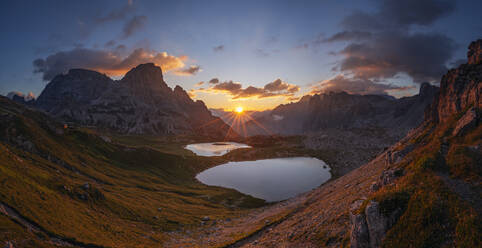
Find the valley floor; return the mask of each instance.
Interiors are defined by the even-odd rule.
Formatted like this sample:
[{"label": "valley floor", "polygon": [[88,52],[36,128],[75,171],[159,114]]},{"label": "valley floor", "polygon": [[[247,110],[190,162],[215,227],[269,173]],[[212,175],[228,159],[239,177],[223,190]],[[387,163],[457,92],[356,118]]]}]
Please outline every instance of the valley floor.
[{"label": "valley floor", "polygon": [[172,240],[166,243],[166,247],[321,247],[338,247],[349,239],[348,229],[350,224],[348,213],[351,203],[359,199],[365,199],[370,185],[380,175],[384,168],[386,154],[382,154],[368,164],[342,177],[330,181],[314,190],[291,199],[269,206],[254,210],[245,216],[235,219],[208,222],[205,226],[189,230],[184,230],[172,234]]}]

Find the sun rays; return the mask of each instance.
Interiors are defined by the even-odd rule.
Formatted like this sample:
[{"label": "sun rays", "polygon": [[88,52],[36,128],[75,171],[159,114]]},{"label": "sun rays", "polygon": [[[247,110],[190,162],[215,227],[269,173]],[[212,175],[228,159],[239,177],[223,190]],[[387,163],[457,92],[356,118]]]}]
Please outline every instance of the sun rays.
[{"label": "sun rays", "polygon": [[236,106],[235,112],[239,114],[243,113],[243,107],[239,106],[237,108]]},{"label": "sun rays", "polygon": [[[250,111],[246,111],[242,106],[238,106],[233,110],[220,117],[205,123],[199,127],[202,128],[212,125],[219,122],[224,122],[223,128],[227,125],[229,128],[223,140],[227,140],[233,137],[240,136],[248,137],[248,131],[255,131],[255,133],[260,133],[259,130],[260,130],[266,135],[273,135],[273,132],[269,130],[256,120],[250,115]],[[257,128],[258,130],[252,130]]]}]

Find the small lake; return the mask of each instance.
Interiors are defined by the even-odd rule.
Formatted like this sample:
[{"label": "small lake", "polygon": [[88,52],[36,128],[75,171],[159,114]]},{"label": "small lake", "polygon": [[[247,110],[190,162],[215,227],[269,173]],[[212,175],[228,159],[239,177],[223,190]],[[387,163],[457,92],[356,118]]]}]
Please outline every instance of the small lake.
[{"label": "small lake", "polygon": [[251,148],[250,146],[245,144],[233,142],[213,142],[211,143],[204,143],[190,144],[185,147],[185,149],[187,149],[193,152],[197,155],[202,156],[221,156],[227,153],[232,150],[240,148]]},{"label": "small lake", "polygon": [[235,189],[242,193],[246,194],[272,202],[284,200],[308,191],[319,186],[331,178],[330,168],[321,160],[309,157],[294,157],[290,158],[278,158],[253,161],[233,162],[229,162],[206,170],[200,173],[195,177],[205,185],[218,186]]}]

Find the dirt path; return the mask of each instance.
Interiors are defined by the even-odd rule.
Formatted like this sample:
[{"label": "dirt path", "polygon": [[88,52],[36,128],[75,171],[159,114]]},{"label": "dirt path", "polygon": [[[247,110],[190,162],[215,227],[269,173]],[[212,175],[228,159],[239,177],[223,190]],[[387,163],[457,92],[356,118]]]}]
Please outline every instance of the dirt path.
[{"label": "dirt path", "polygon": [[18,223],[24,227],[28,230],[37,234],[40,234],[45,237],[48,237],[49,240],[45,240],[49,243],[56,246],[70,247],[91,248],[103,248],[103,246],[99,246],[94,244],[88,244],[69,239],[64,238],[58,235],[52,233],[46,230],[36,223],[27,219],[27,218],[23,216],[17,211],[13,208],[4,203],[0,202],[0,213],[5,215],[17,223]]},{"label": "dirt path", "polygon": [[294,211],[287,215],[283,218],[277,221],[264,226],[264,227],[250,235],[235,242],[235,243],[225,246],[225,248],[236,248],[241,247],[249,243],[253,243],[256,244],[256,240],[266,232],[271,230],[280,224],[285,220],[301,210],[301,209],[305,207],[299,206],[301,207],[296,208]]}]

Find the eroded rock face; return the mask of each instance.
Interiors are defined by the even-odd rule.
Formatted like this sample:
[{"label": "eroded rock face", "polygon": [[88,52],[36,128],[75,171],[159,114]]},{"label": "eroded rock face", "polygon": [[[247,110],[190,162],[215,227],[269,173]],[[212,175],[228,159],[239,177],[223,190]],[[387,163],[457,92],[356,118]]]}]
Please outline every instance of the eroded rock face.
[{"label": "eroded rock face", "polygon": [[394,150],[388,150],[386,154],[386,160],[387,164],[394,164],[398,163],[408,154],[415,148],[415,144],[411,144],[404,146],[401,150],[397,150],[393,151]]},{"label": "eroded rock face", "polygon": [[481,95],[482,91],[482,65],[481,60],[482,54],[482,39],[474,42],[469,46],[468,59],[468,63],[462,65],[455,69],[449,70],[447,74],[443,76],[440,85],[440,92],[436,100],[431,106],[430,110],[426,113],[426,120],[432,121],[437,123],[446,121],[455,114],[465,110],[470,107],[474,107],[478,109],[482,107]]},{"label": "eroded rock face", "polygon": [[458,121],[452,133],[452,135],[457,136],[463,135],[468,131],[476,127],[478,123],[479,119],[477,111],[477,109],[473,107],[473,108],[469,109]]},{"label": "eroded rock face", "polygon": [[370,244],[369,241],[369,233],[367,224],[365,216],[363,213],[355,213],[360,207],[364,200],[358,200],[351,205],[350,214],[351,231],[351,235],[350,240],[351,248],[368,248]]},{"label": "eroded rock face", "polygon": [[350,211],[351,232],[350,241],[352,248],[377,248],[381,246],[386,233],[397,221],[401,214],[401,210],[397,209],[390,213],[382,213],[379,202],[371,200],[366,206],[364,212],[357,212],[357,211],[364,201],[357,201],[352,204]]},{"label": "eroded rock face", "polygon": [[366,207],[365,212],[366,219],[369,236],[369,241],[370,247],[380,247],[383,238],[388,228],[388,219],[380,213],[380,209],[378,203],[374,201],[370,201]]},{"label": "eroded rock face", "polygon": [[35,106],[67,122],[72,122],[114,130],[122,133],[139,134],[196,134],[214,136],[224,136],[228,128],[223,121],[213,116],[202,101],[193,101],[183,89],[178,86],[172,91],[164,81],[161,68],[151,63],[140,65],[132,69],[121,80],[115,81],[99,72],[81,69],[73,69],[64,75],[58,75],[49,83],[36,101]]}]

